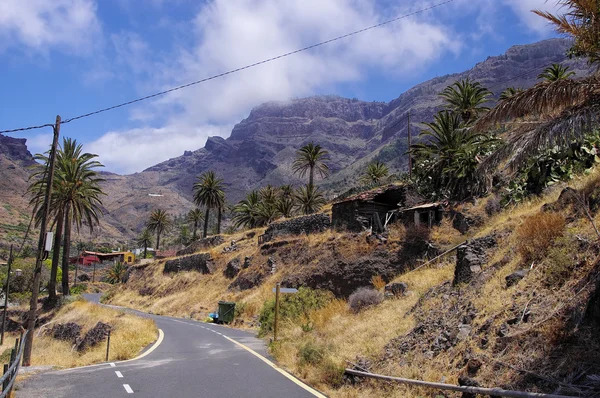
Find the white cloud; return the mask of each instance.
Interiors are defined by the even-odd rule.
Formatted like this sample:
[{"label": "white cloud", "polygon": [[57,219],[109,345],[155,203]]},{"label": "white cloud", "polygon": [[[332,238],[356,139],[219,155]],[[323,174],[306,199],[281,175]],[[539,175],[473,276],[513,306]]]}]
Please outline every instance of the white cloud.
[{"label": "white cloud", "polygon": [[[399,79],[417,71],[445,56],[458,54],[461,48],[460,39],[453,30],[434,20],[431,13],[425,13],[349,38],[167,95],[151,103],[136,107],[131,114],[136,121],[163,126],[108,133],[95,142],[96,150],[107,165],[115,165],[118,171],[138,171],[150,164],[154,164],[187,150],[200,148],[215,128],[192,128],[188,126],[222,126],[229,126],[247,116],[251,108],[263,102],[310,95],[316,92],[333,92],[337,84],[363,80],[373,69]],[[135,60],[134,65],[143,64],[158,72],[150,76],[153,84],[149,92],[200,79],[284,53],[381,22],[391,15],[400,15],[414,10],[410,8],[382,9],[372,0],[303,0],[291,1],[263,0],[215,0],[205,4],[194,18],[189,32],[194,38],[192,47],[182,49],[158,63],[143,61],[147,48],[137,36],[121,35],[112,38],[121,58]],[[143,154],[126,160],[124,156],[114,156],[120,139],[125,146],[143,142]],[[173,135],[175,125],[188,127]],[[149,132],[151,136],[141,140],[142,136]]]},{"label": "white cloud", "polygon": [[556,0],[504,0],[505,4],[510,7],[519,18],[524,26],[528,29],[533,31],[541,35],[545,35],[552,31],[553,27],[544,19],[532,12],[532,10],[539,10],[553,12],[553,13],[559,10],[560,6]]},{"label": "white cloud", "polygon": [[43,153],[49,150],[52,144],[53,137],[53,133],[45,133],[37,135],[31,137],[27,137],[27,143],[26,141],[27,149],[34,155],[38,153]]},{"label": "white cloud", "polygon": [[41,53],[48,53],[50,48],[82,54],[90,54],[101,30],[100,24],[96,16],[96,3],[92,0],[1,0],[0,5],[0,51],[10,47],[31,50]]}]

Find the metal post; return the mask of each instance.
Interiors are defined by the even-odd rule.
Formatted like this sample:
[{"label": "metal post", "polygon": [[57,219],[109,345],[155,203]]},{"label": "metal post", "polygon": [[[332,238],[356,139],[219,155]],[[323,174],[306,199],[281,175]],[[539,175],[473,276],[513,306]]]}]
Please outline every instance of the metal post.
[{"label": "metal post", "polygon": [[95,283],[95,278],[96,266],[96,262],[94,262],[93,265],[93,272],[92,283]]},{"label": "metal post", "polygon": [[3,345],[4,343],[5,326],[7,313],[8,297],[9,293],[10,281],[11,268],[13,259],[13,245],[11,244],[10,248],[10,252],[8,262],[7,276],[6,283],[5,295],[3,315],[2,322],[2,326],[0,336],[0,345]]},{"label": "metal post", "polygon": [[29,332],[26,337],[23,358],[23,366],[30,366],[34,333],[35,323],[37,316],[37,308],[41,274],[43,264],[48,215],[50,211],[50,199],[52,192],[52,188],[54,177],[55,164],[61,120],[61,116],[57,115],[54,130],[53,141],[49,158],[48,173],[41,223],[40,224],[40,235],[38,245],[38,252],[34,274],[34,277],[27,328]]},{"label": "metal post", "polygon": [[276,297],[275,306],[274,327],[274,341],[277,341],[278,333],[278,326],[279,310],[280,284],[281,283],[276,283]]},{"label": "metal post", "polygon": [[111,334],[110,328],[108,332],[107,342],[106,359],[107,363],[109,359],[110,342],[110,338]]}]

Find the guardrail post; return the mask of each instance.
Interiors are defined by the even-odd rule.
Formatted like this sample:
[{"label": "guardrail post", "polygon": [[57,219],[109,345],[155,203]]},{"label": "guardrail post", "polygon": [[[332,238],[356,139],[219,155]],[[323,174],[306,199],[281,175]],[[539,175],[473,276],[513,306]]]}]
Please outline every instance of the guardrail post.
[{"label": "guardrail post", "polygon": [[106,358],[107,363],[109,359],[110,342],[110,338],[111,334],[110,328],[108,331],[107,343]]}]

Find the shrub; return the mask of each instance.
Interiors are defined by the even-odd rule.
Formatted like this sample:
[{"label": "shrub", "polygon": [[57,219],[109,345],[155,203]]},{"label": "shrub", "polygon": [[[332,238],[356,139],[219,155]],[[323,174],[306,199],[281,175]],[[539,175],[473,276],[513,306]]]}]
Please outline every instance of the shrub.
[{"label": "shrub", "polygon": [[106,282],[113,284],[121,283],[125,280],[127,269],[125,265],[119,262],[118,262],[111,266],[108,270],[106,276]]},{"label": "shrub", "polygon": [[70,289],[70,293],[73,295],[78,295],[87,291],[87,285],[81,284],[77,284],[79,285],[74,286]]},{"label": "shrub", "polygon": [[[333,299],[333,295],[331,292],[322,290],[315,290],[301,286],[296,294],[285,294],[280,296],[280,308],[279,312],[280,320],[289,319],[294,320],[304,316],[307,320],[311,312],[315,310],[323,307]],[[265,335],[273,330],[275,307],[275,299],[274,298],[265,302],[259,316],[260,327],[259,336]]]},{"label": "shrub", "polygon": [[557,213],[547,212],[541,212],[526,218],[516,231],[517,235],[517,250],[523,256],[524,261],[529,262],[540,260],[546,254],[548,249],[555,239],[562,235],[565,225],[564,217]]},{"label": "shrub", "polygon": [[236,319],[242,316],[244,313],[246,309],[246,303],[244,302],[237,302],[234,309],[234,318]]},{"label": "shrub", "polygon": [[546,263],[543,269],[545,282],[548,286],[560,287],[570,275],[572,267],[575,261],[573,254],[572,248],[576,244],[570,239],[566,237],[557,239],[554,246],[548,250],[548,253]]},{"label": "shrub", "polygon": [[300,347],[298,351],[299,363],[302,366],[308,364],[313,366],[321,363],[324,357],[325,353],[325,348],[311,341],[308,341]]},{"label": "shrub", "polygon": [[363,287],[358,289],[353,293],[349,296],[348,304],[350,308],[353,312],[357,313],[367,307],[379,304],[383,301],[384,295],[380,292],[376,290],[369,288]]},{"label": "shrub", "polygon": [[319,367],[321,381],[326,384],[334,388],[338,388],[342,386],[345,368],[336,363],[332,360],[328,358],[329,359],[324,360]]}]

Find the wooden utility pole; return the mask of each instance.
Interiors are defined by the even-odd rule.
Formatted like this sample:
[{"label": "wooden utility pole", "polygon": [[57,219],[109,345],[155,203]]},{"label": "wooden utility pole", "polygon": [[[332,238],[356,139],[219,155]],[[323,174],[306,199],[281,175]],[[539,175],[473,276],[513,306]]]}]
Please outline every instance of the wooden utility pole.
[{"label": "wooden utility pole", "polygon": [[412,156],[410,151],[411,147],[411,114],[409,109],[408,113],[407,124],[407,129],[408,149],[408,173],[410,179],[412,176]]},{"label": "wooden utility pole", "polygon": [[273,340],[277,342],[278,328],[279,309],[280,293],[280,283],[276,283],[276,298],[275,305],[274,326],[274,336]]},{"label": "wooden utility pole", "polygon": [[37,306],[42,268],[45,255],[45,244],[47,225],[49,216],[53,181],[54,177],[55,164],[61,121],[61,117],[57,115],[54,129],[54,133],[47,174],[46,190],[44,200],[38,245],[38,253],[36,261],[30,306],[27,329],[29,332],[26,337],[22,366],[30,366],[34,333],[35,323],[37,316]]},{"label": "wooden utility pole", "polygon": [[7,313],[8,298],[10,285],[10,280],[11,268],[13,260],[13,245],[11,244],[10,248],[10,252],[8,260],[7,270],[7,274],[5,290],[5,295],[3,315],[2,322],[2,328],[0,336],[0,345],[3,345],[4,343],[5,326]]}]

